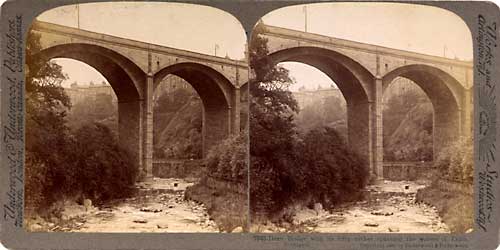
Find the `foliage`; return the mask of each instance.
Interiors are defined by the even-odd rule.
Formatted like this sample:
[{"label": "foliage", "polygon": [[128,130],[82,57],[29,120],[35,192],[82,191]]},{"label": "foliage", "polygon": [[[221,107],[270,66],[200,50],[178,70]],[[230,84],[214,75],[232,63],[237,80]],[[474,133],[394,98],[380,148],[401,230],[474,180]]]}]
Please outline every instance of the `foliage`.
[{"label": "foliage", "polygon": [[44,212],[55,202],[64,198],[82,195],[98,203],[102,201],[126,194],[127,189],[135,180],[136,171],[129,163],[129,154],[119,147],[111,131],[104,126],[97,124],[85,126],[74,133],[67,127],[66,112],[71,105],[68,97],[61,86],[61,82],[66,78],[60,66],[52,62],[44,60],[36,55],[40,50],[40,37],[30,31],[26,51],[27,55],[26,59],[28,70],[26,77],[26,151],[25,171],[26,206],[30,212]]},{"label": "foliage", "polygon": [[93,200],[98,203],[114,198],[121,197],[130,191],[130,187],[134,184],[138,171],[135,165],[130,163],[132,160],[126,150],[121,148],[109,128],[99,123],[94,123],[83,126],[75,132],[75,149],[80,149],[74,153],[74,172],[79,174],[74,175],[74,180],[76,187],[72,187],[85,197]]},{"label": "foliage", "polygon": [[258,217],[271,217],[284,209],[288,205],[307,199],[313,202],[319,202],[329,205],[345,200],[365,185],[368,172],[365,165],[356,154],[349,149],[339,134],[333,128],[323,128],[313,129],[302,138],[297,132],[294,119],[298,110],[297,102],[287,87],[292,83],[287,70],[273,64],[268,57],[267,40],[258,35],[264,27],[257,26],[252,37],[249,50],[250,54],[250,65],[255,74],[250,81],[250,92],[251,96],[250,111],[250,154],[251,158],[250,175],[250,198],[251,212]]},{"label": "foliage", "polygon": [[369,171],[366,163],[352,150],[347,146],[343,138],[334,128],[325,127],[312,130],[305,135],[299,151],[304,163],[299,165],[303,168],[299,171],[300,177],[294,178],[304,180],[298,188],[299,194],[307,194],[308,198],[315,202],[321,203],[326,207],[330,207],[335,204],[348,200],[361,189],[365,186],[369,175]]},{"label": "foliage", "polygon": [[212,147],[207,156],[206,160],[208,172],[210,176],[220,179],[229,180],[233,182],[246,183],[248,175],[248,147],[247,133],[242,131],[239,135],[231,137]]},{"label": "foliage", "polygon": [[69,138],[69,130],[65,123],[66,110],[70,107],[70,102],[68,97],[61,86],[61,82],[66,78],[60,66],[54,63],[45,61],[34,55],[41,51],[40,36],[30,31],[26,47],[26,62],[27,66],[26,79],[26,114],[25,119],[26,135],[26,163],[25,172],[26,204],[33,207],[44,206],[53,202],[60,192],[68,187],[69,183],[65,182],[67,169],[65,167],[70,160],[66,155]]},{"label": "foliage", "polygon": [[441,149],[434,164],[435,166],[441,173],[440,178],[444,178],[448,180],[469,184],[473,182],[474,171],[473,168],[473,141],[470,137],[458,140],[449,146],[445,148]]},{"label": "foliage", "polygon": [[250,176],[251,180],[250,189],[252,212],[258,212],[255,210],[274,211],[279,210],[282,205],[281,199],[285,197],[283,188],[286,182],[286,177],[283,173],[285,169],[293,167],[288,165],[285,159],[289,159],[292,155],[296,135],[295,126],[293,122],[294,113],[298,111],[297,103],[287,88],[292,82],[286,69],[275,65],[268,58],[267,40],[259,35],[263,27],[257,25],[251,38],[249,51],[250,65],[254,75],[249,81],[250,95],[250,153],[251,157]]}]

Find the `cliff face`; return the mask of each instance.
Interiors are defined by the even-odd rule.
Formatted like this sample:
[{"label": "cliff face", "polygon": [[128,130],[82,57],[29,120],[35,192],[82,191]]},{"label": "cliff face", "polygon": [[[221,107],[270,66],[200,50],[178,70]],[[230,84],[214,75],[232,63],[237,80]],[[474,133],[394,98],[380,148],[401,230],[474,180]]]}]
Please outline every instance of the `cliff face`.
[{"label": "cliff face", "polygon": [[417,103],[404,115],[397,115],[385,114],[384,121],[396,123],[396,129],[391,133],[387,133],[384,137],[384,160],[389,161],[428,161],[432,160],[433,154],[433,144],[432,129],[433,111],[431,103]]},{"label": "cliff face", "polygon": [[155,112],[154,135],[154,147],[155,157],[162,158],[173,158],[180,159],[201,158],[202,154],[202,138],[201,134],[202,128],[202,105],[201,100],[197,97],[192,96],[183,100],[182,103],[177,110],[164,112],[159,111]]}]

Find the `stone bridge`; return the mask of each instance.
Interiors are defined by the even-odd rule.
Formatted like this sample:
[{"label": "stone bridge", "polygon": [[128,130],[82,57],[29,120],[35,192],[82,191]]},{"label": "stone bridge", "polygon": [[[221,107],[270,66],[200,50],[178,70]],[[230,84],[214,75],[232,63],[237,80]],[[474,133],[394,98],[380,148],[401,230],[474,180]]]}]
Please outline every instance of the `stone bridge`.
[{"label": "stone bridge", "polygon": [[91,66],[101,73],[111,85],[117,97],[118,103],[119,142],[128,149],[134,158],[134,162],[147,178],[152,177],[153,135],[153,94],[162,79],[170,74],[177,75],[190,83],[199,95],[203,103],[203,152],[206,153],[209,147],[233,133],[238,133],[240,129],[240,112],[247,107],[247,100],[248,64],[244,61],[240,61],[196,53],[103,34],[96,33],[54,24],[37,21],[32,24],[32,31],[40,36],[42,50],[35,55],[47,60],[58,58],[66,58],[78,60]]},{"label": "stone bridge", "polygon": [[403,77],[413,81],[426,93],[433,105],[434,113],[434,155],[438,154],[440,149],[448,145],[461,136],[470,136],[472,132],[472,105],[473,63],[469,62],[399,50],[335,38],[265,25],[261,23],[262,28],[257,31],[260,35],[268,40],[269,57],[271,62],[276,64],[282,62],[298,62],[310,65],[322,71],[336,83],[347,102],[348,143],[355,149],[369,162],[372,171],[379,178],[383,178],[383,166],[382,97],[384,92],[396,77]]}]

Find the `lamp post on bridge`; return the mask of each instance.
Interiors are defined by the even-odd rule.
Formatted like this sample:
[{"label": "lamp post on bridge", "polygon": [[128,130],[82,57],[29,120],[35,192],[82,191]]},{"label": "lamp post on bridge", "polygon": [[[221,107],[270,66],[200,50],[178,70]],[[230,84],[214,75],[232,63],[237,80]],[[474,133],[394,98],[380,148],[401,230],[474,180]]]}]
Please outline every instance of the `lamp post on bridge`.
[{"label": "lamp post on bridge", "polygon": [[217,56],[217,49],[219,49],[219,45],[217,44],[215,44],[214,55]]}]

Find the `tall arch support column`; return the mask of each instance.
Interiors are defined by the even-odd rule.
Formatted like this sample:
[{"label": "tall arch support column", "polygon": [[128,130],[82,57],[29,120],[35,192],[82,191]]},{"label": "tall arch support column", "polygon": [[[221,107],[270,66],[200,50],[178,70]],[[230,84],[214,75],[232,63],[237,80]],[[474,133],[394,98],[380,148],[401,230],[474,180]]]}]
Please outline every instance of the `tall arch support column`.
[{"label": "tall arch support column", "polygon": [[143,157],[143,147],[142,142],[143,138],[142,129],[142,100],[134,100],[130,101],[118,101],[118,128],[119,130],[118,135],[119,143],[127,150],[130,155],[132,159],[132,163],[138,170],[142,171],[144,167],[142,159]]},{"label": "tall arch support column", "polygon": [[349,147],[357,152],[361,157],[364,162],[370,166],[370,169],[372,169],[371,153],[371,146],[372,139],[370,135],[370,128],[371,124],[370,119],[370,103],[366,101],[360,102],[348,102],[347,107],[347,119],[348,141]]},{"label": "tall arch support column", "polygon": [[232,125],[231,129],[231,133],[234,134],[238,134],[240,131],[241,116],[240,118],[241,107],[240,96],[241,96],[239,88],[235,88],[233,98],[232,96],[233,102],[231,112],[231,125]]},{"label": "tall arch support column", "polygon": [[374,80],[373,91],[373,99],[370,103],[371,109],[370,107],[371,137],[371,159],[370,166],[373,174],[376,176],[377,180],[383,180],[383,105],[382,101],[383,95],[383,83],[382,78],[376,76]]},{"label": "tall arch support column", "polygon": [[149,73],[146,80],[145,93],[143,103],[143,134],[144,138],[143,143],[143,170],[147,181],[153,178],[153,115],[153,100],[154,80],[153,75]]},{"label": "tall arch support column", "polygon": [[466,89],[464,92],[464,97],[461,110],[462,111],[461,115],[462,125],[461,132],[463,137],[472,137],[473,111],[473,93],[472,89]]}]

